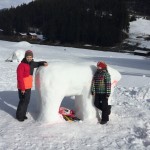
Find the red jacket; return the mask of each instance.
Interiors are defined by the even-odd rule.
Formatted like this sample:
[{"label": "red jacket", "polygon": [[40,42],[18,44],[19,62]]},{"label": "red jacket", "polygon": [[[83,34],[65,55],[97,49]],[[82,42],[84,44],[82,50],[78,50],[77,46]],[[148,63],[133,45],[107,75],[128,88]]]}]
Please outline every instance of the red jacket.
[{"label": "red jacket", "polygon": [[41,66],[45,65],[43,64],[47,62],[44,61],[38,62],[31,61],[30,63],[27,62],[25,58],[24,58],[20,64],[18,65],[17,72],[17,85],[18,89],[22,90],[23,91],[27,89],[31,89],[32,88],[33,74],[34,68],[36,68],[40,66]]}]

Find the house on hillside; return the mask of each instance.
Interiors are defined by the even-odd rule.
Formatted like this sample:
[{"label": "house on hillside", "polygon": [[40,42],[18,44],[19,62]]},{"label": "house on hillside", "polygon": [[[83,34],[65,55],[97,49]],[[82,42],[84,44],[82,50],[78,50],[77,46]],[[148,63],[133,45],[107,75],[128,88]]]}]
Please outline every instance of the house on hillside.
[{"label": "house on hillside", "polygon": [[134,50],[134,55],[146,56],[150,56],[150,50]]},{"label": "house on hillside", "polygon": [[18,36],[19,38],[23,39],[27,38],[27,33],[20,33],[19,31]]},{"label": "house on hillside", "polygon": [[30,39],[35,40],[39,39],[38,38],[38,35],[35,33],[33,33],[29,32],[28,34],[30,38]]}]

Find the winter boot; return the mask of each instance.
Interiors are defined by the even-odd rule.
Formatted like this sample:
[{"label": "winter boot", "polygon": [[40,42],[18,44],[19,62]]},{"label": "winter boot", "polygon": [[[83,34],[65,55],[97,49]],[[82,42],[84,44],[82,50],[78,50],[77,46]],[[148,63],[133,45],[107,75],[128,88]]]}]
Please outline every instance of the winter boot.
[{"label": "winter boot", "polygon": [[102,124],[102,125],[107,123],[107,121],[103,121],[101,120],[100,124]]},{"label": "winter boot", "polygon": [[17,118],[18,121],[23,122],[24,120],[24,118],[22,119]]},{"label": "winter boot", "polygon": [[28,117],[26,116],[24,116],[24,119],[28,119]]}]

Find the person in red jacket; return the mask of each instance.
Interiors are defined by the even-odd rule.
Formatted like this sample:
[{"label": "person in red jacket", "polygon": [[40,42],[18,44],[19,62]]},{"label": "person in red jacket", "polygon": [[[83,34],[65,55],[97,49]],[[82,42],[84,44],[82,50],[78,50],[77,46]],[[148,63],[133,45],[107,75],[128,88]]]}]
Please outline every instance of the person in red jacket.
[{"label": "person in red jacket", "polygon": [[16,114],[16,119],[20,120],[18,121],[23,121],[28,118],[27,117],[26,115],[27,109],[30,99],[32,84],[34,68],[37,68],[41,66],[48,66],[48,63],[45,61],[35,62],[33,59],[33,52],[31,50],[27,50],[25,53],[25,56],[19,65],[18,64],[17,71],[17,83],[19,99],[20,99],[17,109]]}]

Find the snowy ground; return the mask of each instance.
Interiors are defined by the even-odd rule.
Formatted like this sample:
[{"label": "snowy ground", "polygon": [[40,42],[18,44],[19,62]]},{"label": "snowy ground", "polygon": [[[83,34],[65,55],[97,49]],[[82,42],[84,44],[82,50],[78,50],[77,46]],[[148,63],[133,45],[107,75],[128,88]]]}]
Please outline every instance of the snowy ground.
[{"label": "snowy ground", "polygon": [[[25,42],[16,43],[10,42],[0,41],[0,82],[0,149],[3,150],[120,150],[146,150],[150,149],[150,75],[150,59],[143,57],[127,54],[108,52],[96,51],[72,48],[37,45],[32,45]],[[113,97],[112,113],[110,116],[110,123],[103,125],[91,122],[78,122],[72,123],[68,122],[52,124],[43,124],[35,120],[36,115],[35,106],[35,98],[36,100],[35,87],[32,91],[32,96],[28,111],[28,120],[19,123],[15,118],[16,109],[18,102],[18,98],[16,86],[16,70],[18,63],[4,62],[11,55],[14,50],[20,49],[20,48],[25,50],[32,49],[36,60],[45,60],[49,63],[54,62],[67,62],[71,61],[75,63],[84,62],[95,63],[101,59],[117,70],[122,74],[122,78],[115,90]],[[65,98],[61,104],[69,107],[73,107],[73,100],[70,98]]]}]

